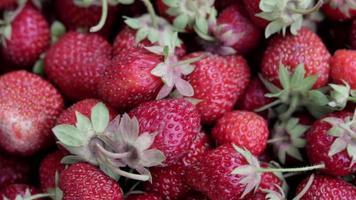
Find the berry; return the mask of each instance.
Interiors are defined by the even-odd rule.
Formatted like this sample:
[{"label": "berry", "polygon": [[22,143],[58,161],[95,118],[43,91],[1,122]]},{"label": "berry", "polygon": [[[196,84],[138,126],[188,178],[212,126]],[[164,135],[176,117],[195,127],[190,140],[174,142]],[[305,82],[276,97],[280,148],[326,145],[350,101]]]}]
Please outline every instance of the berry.
[{"label": "berry", "polygon": [[334,82],[343,84],[343,80],[344,81],[349,84],[352,89],[356,89],[356,74],[354,73],[356,69],[356,50],[337,50],[331,60],[330,59],[331,73],[331,77]]}]

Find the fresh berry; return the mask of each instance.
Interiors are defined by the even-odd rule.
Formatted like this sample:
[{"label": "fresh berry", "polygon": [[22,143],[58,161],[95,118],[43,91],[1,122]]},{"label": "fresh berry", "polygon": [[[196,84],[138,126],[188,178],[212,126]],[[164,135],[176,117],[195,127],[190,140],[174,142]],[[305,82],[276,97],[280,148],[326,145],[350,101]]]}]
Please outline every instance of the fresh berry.
[{"label": "fresh berry", "polygon": [[16,6],[17,2],[16,0],[2,0],[0,3],[0,10],[4,10],[10,8],[14,8],[12,7]]},{"label": "fresh berry", "polygon": [[337,21],[344,21],[348,20],[353,19],[356,17],[356,11],[355,2],[352,0],[331,0],[324,4],[324,5],[322,8],[323,12],[327,15],[326,16],[332,20]]},{"label": "fresh berry", "polygon": [[[240,56],[228,56],[224,57],[216,55],[209,54],[206,58],[193,64],[195,68],[194,72],[189,75],[187,79],[193,87],[195,93],[193,97],[201,101],[196,106],[201,115],[203,123],[208,124],[213,122],[220,118],[224,113],[232,110],[236,102],[245,90],[249,82],[250,76],[250,71],[246,61]],[[190,57],[197,57],[203,54],[201,53],[193,53],[187,56]]]},{"label": "fresh berry", "polygon": [[63,99],[59,93],[51,84],[40,77],[25,71],[16,71],[5,74],[0,77],[0,107],[3,112],[0,116],[1,125],[0,126],[0,146],[10,153],[21,155],[31,155],[54,144],[54,139],[50,129],[54,126],[57,118],[63,109]]},{"label": "fresh berry", "polygon": [[265,52],[263,57],[261,71],[264,77],[275,84],[279,85],[278,74],[280,65],[284,64],[289,71],[294,71],[299,64],[304,64],[305,70],[306,71],[305,76],[316,75],[318,76],[317,82],[314,84],[314,88],[322,87],[328,83],[330,67],[329,64],[330,54],[321,40],[317,35],[308,29],[302,28],[296,36],[288,35],[284,37],[280,35],[275,36],[270,42]]},{"label": "fresh berry", "polygon": [[262,11],[259,6],[261,0],[243,0],[245,7],[245,8],[249,15],[252,21],[257,25],[262,28],[264,28],[268,25],[268,21],[264,19],[257,16],[255,15],[257,14],[262,12]]},{"label": "fresh berry", "polygon": [[227,144],[232,143],[248,150],[253,154],[257,156],[261,154],[265,150],[269,133],[267,121],[262,117],[255,113],[246,111],[233,111],[224,114],[217,122],[215,126],[212,130],[212,135],[218,145]]},{"label": "fresh berry", "polygon": [[123,200],[123,194],[121,189],[118,183],[93,166],[89,164],[83,163],[78,163],[70,166],[63,171],[60,177],[60,187],[62,190],[64,195],[63,198],[67,200],[85,200],[104,199],[108,199]]},{"label": "fresh berry", "polygon": [[8,185],[16,183],[27,183],[30,181],[31,167],[29,160],[27,159],[15,157],[11,155],[6,155],[2,153],[0,153],[0,188],[3,188]]},{"label": "fresh berry", "polygon": [[130,195],[125,199],[128,200],[162,200],[162,198],[154,194],[144,193],[146,194],[134,194]]},{"label": "fresh berry", "polygon": [[354,73],[356,69],[356,50],[338,50],[331,59],[330,63],[331,71],[331,75],[330,75],[333,81],[334,82],[343,84],[343,80],[344,81],[349,84],[352,89],[356,89],[356,74]]},{"label": "fresh berry", "polygon": [[63,94],[72,100],[79,100],[87,98],[94,98],[98,97],[97,88],[101,77],[106,69],[110,66],[111,60],[111,46],[105,39],[98,35],[73,32],[69,32],[62,37],[60,39],[56,44],[52,46],[46,55],[45,60],[45,72],[49,79],[57,85]]},{"label": "fresh berry", "polygon": [[212,145],[209,136],[204,132],[199,132],[190,147],[190,149],[187,154],[186,154],[182,160],[184,166],[187,167],[192,165],[203,155],[208,151],[212,149]]},{"label": "fresh berry", "polygon": [[16,200],[20,198],[18,197],[22,197],[19,199],[24,199],[28,198],[33,195],[36,194],[40,193],[40,191],[36,188],[35,187],[23,184],[11,184],[13,185],[9,185],[1,190],[0,193],[0,197],[5,199],[12,200]]}]

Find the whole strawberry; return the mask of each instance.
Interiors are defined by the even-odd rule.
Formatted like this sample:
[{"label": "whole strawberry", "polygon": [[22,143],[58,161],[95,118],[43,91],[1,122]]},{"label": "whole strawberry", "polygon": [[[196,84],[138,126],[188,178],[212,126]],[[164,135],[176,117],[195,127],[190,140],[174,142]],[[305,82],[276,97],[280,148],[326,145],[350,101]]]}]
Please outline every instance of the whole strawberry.
[{"label": "whole strawberry", "polygon": [[153,101],[142,104],[130,112],[130,116],[135,116],[139,122],[141,131],[146,132],[156,132],[157,134],[152,147],[157,149],[163,152],[166,158],[165,164],[170,165],[177,163],[190,151],[190,147],[200,130],[200,118],[199,114],[193,105],[189,102],[181,98],[179,99],[173,99]]},{"label": "whole strawberry", "polygon": [[5,39],[2,45],[1,51],[3,59],[11,65],[23,68],[27,67],[31,67],[39,58],[42,53],[46,50],[50,43],[50,35],[49,26],[46,20],[42,14],[36,9],[29,4],[27,4],[15,18],[11,21],[9,25],[11,29],[9,35],[5,35]]},{"label": "whole strawberry", "polygon": [[356,187],[348,183],[341,179],[337,178],[320,175],[315,175],[315,177],[313,178],[310,186],[307,186],[308,178],[306,178],[298,185],[296,193],[300,193],[304,188],[308,189],[306,191],[300,199],[302,200],[327,199],[333,199],[352,200],[355,198],[356,194]]},{"label": "whole strawberry", "polygon": [[227,144],[233,143],[239,146],[248,150],[253,154],[257,156],[261,154],[265,149],[267,144],[267,140],[269,136],[269,133],[267,121],[262,117],[255,113],[246,111],[232,111],[224,114],[217,122],[215,126],[212,130],[212,135],[218,145]]},{"label": "whole strawberry", "polygon": [[[40,193],[39,189],[35,188],[35,187],[24,184],[13,184],[5,187],[1,190],[0,191],[0,197],[6,200],[16,200],[20,198],[20,199],[24,199],[29,198],[33,195]],[[40,198],[35,198],[38,199],[40,200]]]},{"label": "whole strawberry", "polygon": [[45,60],[45,72],[49,79],[57,85],[61,91],[71,100],[79,100],[87,98],[93,98],[98,97],[97,89],[101,76],[110,65],[111,59],[111,45],[103,38],[96,34],[89,34],[74,32],[70,32],[61,37],[60,39],[56,44],[52,46],[46,55]]},{"label": "whole strawberry", "polygon": [[348,20],[353,19],[356,17],[356,6],[354,1],[352,0],[329,0],[328,2],[323,5],[322,9],[323,11],[329,19],[336,21],[344,21]]},{"label": "whole strawberry", "polygon": [[12,156],[13,155],[6,155],[2,153],[0,153],[0,188],[3,188],[8,185],[16,183],[27,183],[30,181],[31,167],[29,160]]},{"label": "whole strawberry", "polygon": [[208,151],[212,149],[212,146],[211,141],[208,135],[204,132],[199,132],[193,142],[190,147],[190,149],[187,154],[183,157],[182,161],[182,165],[186,167],[193,165],[198,159]]},{"label": "whole strawberry", "polygon": [[63,192],[63,198],[67,200],[97,200],[101,199],[110,200],[122,200],[124,199],[122,191],[119,185],[112,179],[106,175],[101,171],[95,167],[89,164],[85,163],[78,163],[70,166],[63,171],[60,177],[60,187]]},{"label": "whole strawberry", "polygon": [[10,153],[25,156],[31,155],[54,144],[53,136],[51,132],[51,129],[55,124],[57,118],[63,109],[63,99],[57,90],[48,82],[36,75],[25,71],[16,71],[5,74],[0,77],[0,107],[2,111],[0,115],[0,147]]},{"label": "whole strawberry", "polygon": [[152,175],[152,183],[146,182],[144,186],[145,191],[159,195],[162,198],[169,200],[178,200],[182,199],[187,195],[192,192],[191,187],[185,183],[184,174],[185,176],[185,170],[184,166],[178,165],[168,167],[154,168],[150,170]]},{"label": "whole strawberry", "polygon": [[330,75],[333,81],[334,82],[343,84],[343,80],[344,81],[349,84],[352,89],[356,89],[356,74],[354,73],[356,69],[356,50],[338,50],[331,59],[330,61],[331,71]]},{"label": "whole strawberry", "polygon": [[[193,87],[195,92],[193,97],[201,101],[196,106],[201,115],[203,123],[207,124],[212,123],[221,117],[224,113],[232,110],[236,102],[245,90],[249,82],[250,76],[250,71],[246,61],[240,56],[225,56],[225,57],[212,54],[208,54],[206,58],[193,64],[195,68],[194,72],[189,75],[187,79]],[[193,53],[187,56],[190,57],[196,57],[204,53]]]},{"label": "whole strawberry", "polygon": [[261,71],[264,77],[275,84],[280,85],[280,81],[278,79],[278,75],[280,64],[285,64],[289,71],[294,71],[299,64],[304,64],[305,70],[305,76],[316,75],[319,77],[314,85],[314,88],[322,87],[328,83],[330,68],[329,64],[330,54],[321,40],[318,35],[306,28],[302,28],[296,36],[290,35],[283,37],[282,35],[278,35],[272,38],[263,56]]},{"label": "whole strawberry", "polygon": [[330,175],[339,176],[352,174],[356,172],[356,163],[355,165],[356,157],[356,151],[352,150],[356,147],[353,140],[356,131],[353,124],[355,123],[356,117],[353,117],[352,113],[346,112],[337,112],[323,118],[315,122],[309,131],[307,132],[306,137],[307,145],[306,145],[308,157],[312,164],[317,164],[324,163],[326,167],[323,172]]},{"label": "whole strawberry", "polygon": [[356,20],[353,20],[351,27],[350,35],[349,38],[351,46],[352,49],[356,50]]},{"label": "whole strawberry", "polygon": [[145,193],[143,194],[134,194],[130,195],[125,199],[128,200],[162,200],[162,198],[154,194]]}]

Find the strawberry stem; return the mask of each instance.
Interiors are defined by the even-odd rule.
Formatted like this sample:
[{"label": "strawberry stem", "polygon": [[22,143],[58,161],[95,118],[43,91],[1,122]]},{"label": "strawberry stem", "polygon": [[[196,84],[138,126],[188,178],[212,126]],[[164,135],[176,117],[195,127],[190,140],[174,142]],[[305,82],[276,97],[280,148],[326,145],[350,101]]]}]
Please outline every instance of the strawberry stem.
[{"label": "strawberry stem", "polygon": [[304,196],[311,186],[313,182],[315,177],[313,173],[309,178],[305,186],[299,194],[297,194],[297,196],[292,199],[294,200],[298,200],[300,199]]},{"label": "strawberry stem", "polygon": [[172,66],[172,67],[176,67],[177,66],[189,64],[194,63],[200,61],[208,56],[206,55],[201,55],[201,56],[188,59],[181,61],[178,62],[173,65]]},{"label": "strawberry stem", "polygon": [[90,32],[96,32],[102,29],[105,24],[108,14],[108,0],[102,0],[102,14],[98,24],[90,28]]},{"label": "strawberry stem", "polygon": [[52,194],[42,193],[44,194],[39,194],[33,195],[27,198],[23,198],[26,200],[32,200],[48,197],[54,197],[54,195]]},{"label": "strawberry stem", "polygon": [[325,168],[325,164],[321,164],[317,165],[304,167],[294,168],[258,168],[257,167],[256,172],[300,172],[309,171],[317,169],[321,169]]},{"label": "strawberry stem", "polygon": [[268,144],[272,144],[278,142],[284,141],[288,141],[289,139],[289,137],[276,137],[278,138],[274,138],[267,141]]},{"label": "strawberry stem", "polygon": [[100,151],[100,152],[109,157],[113,159],[120,159],[125,158],[131,155],[131,153],[130,152],[118,153],[113,153],[108,151],[99,144],[97,143],[96,145]]},{"label": "strawberry stem", "polygon": [[119,168],[115,168],[110,166],[110,168],[112,171],[113,172],[121,176],[122,176],[132,179],[142,181],[146,181],[150,180],[150,177],[147,175],[141,175],[127,172],[120,169]]},{"label": "strawberry stem", "polygon": [[146,7],[150,15],[152,21],[153,27],[157,29],[159,28],[158,25],[156,14],[152,4],[150,1],[151,0],[142,0]]},{"label": "strawberry stem", "polygon": [[298,106],[300,101],[299,98],[299,96],[293,96],[291,100],[290,106],[289,106],[288,110],[284,113],[280,115],[280,119],[285,120],[289,119],[293,113],[294,113]]},{"label": "strawberry stem", "polygon": [[309,9],[302,10],[294,8],[287,8],[291,11],[295,13],[305,15],[313,13],[320,9],[320,8],[324,3],[324,1],[322,0],[318,0],[317,4],[313,7]]},{"label": "strawberry stem", "polygon": [[273,107],[283,102],[281,100],[277,100],[275,101],[274,101],[260,108],[256,109],[255,108],[255,112],[261,112],[268,109]]}]

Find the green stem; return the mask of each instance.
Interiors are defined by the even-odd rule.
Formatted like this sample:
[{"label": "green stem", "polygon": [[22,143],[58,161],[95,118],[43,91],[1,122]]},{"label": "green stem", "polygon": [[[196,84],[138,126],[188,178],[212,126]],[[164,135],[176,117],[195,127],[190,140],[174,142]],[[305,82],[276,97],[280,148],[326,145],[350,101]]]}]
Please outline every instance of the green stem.
[{"label": "green stem", "polygon": [[300,102],[299,97],[297,96],[293,96],[295,97],[292,97],[290,105],[288,108],[288,109],[285,113],[281,114],[279,118],[283,120],[288,120],[295,111],[297,108]]},{"label": "green stem", "polygon": [[261,112],[277,105],[283,102],[280,100],[275,100],[277,101],[273,101],[273,102],[266,105],[260,108],[256,109],[255,108],[255,112]]},{"label": "green stem", "polygon": [[325,168],[325,164],[318,164],[320,165],[311,166],[296,168],[258,168],[257,167],[256,172],[300,172],[309,171],[317,169],[321,169]]},{"label": "green stem", "polygon": [[142,181],[147,181],[151,178],[147,175],[141,175],[127,172],[122,170],[118,168],[116,168],[110,167],[112,171],[113,172],[121,176],[122,176],[132,179]]},{"label": "green stem", "polygon": [[150,0],[142,0],[146,7],[151,18],[153,26],[156,29],[160,28],[158,27],[157,16],[153,7],[152,2],[151,4]]},{"label": "green stem", "polygon": [[98,24],[90,28],[90,32],[96,32],[102,29],[105,24],[108,14],[108,0],[102,0],[102,14],[100,20]]},{"label": "green stem", "polygon": [[184,65],[194,63],[202,60],[207,57],[206,53],[205,55],[201,55],[201,56],[188,59],[181,61],[178,62],[173,65],[173,67],[180,66],[180,65]]},{"label": "green stem", "polygon": [[99,144],[97,143],[96,145],[101,152],[102,153],[106,156],[113,159],[119,159],[126,158],[130,155],[132,154],[130,152],[118,153],[113,153],[108,151]]},{"label": "green stem", "polygon": [[268,144],[270,144],[282,141],[287,141],[290,139],[287,137],[276,137],[278,138],[273,138],[267,141]]},{"label": "green stem", "polygon": [[292,199],[294,200],[299,200],[304,196],[311,186],[313,182],[315,177],[314,178],[314,174],[312,174],[308,180],[305,186],[299,194],[297,194],[297,196]]}]

